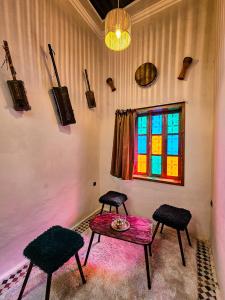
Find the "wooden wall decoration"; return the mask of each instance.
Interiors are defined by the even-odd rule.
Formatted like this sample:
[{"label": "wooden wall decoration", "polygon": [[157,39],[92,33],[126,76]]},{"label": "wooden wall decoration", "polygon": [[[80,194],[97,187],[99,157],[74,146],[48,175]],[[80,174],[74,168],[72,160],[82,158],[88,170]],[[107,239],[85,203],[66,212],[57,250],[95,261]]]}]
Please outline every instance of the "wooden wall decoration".
[{"label": "wooden wall decoration", "polygon": [[8,43],[7,41],[3,41],[3,47],[6,53],[6,58],[5,60],[9,65],[13,80],[8,80],[7,82],[11,95],[13,101],[14,109],[17,111],[26,111],[31,110],[31,106],[30,106],[27,98],[26,91],[24,86],[24,82],[16,79],[16,72],[12,62],[11,54],[10,53]]},{"label": "wooden wall decoration", "polygon": [[156,79],[157,77],[157,69],[155,65],[151,63],[147,62],[138,67],[138,68],[135,73],[135,79],[138,85],[142,87],[147,87],[152,85]]},{"label": "wooden wall decoration", "polygon": [[186,73],[191,64],[192,64],[193,60],[191,57],[185,57],[183,61],[183,64],[182,69],[179,76],[178,77],[179,80],[184,80],[186,75]]},{"label": "wooden wall decoration", "polygon": [[96,107],[96,103],[94,94],[93,90],[92,92],[90,88],[90,84],[89,82],[87,70],[85,68],[85,76],[88,88],[88,89],[85,94],[86,94],[87,101],[89,109],[90,108],[94,108]]},{"label": "wooden wall decoration", "polygon": [[67,87],[65,86],[61,86],[61,84],[56,66],[54,58],[54,54],[55,54],[50,44],[48,44],[49,51],[50,57],[51,55],[52,62],[54,69],[58,85],[58,87],[53,87],[52,90],[57,109],[61,124],[64,126],[71,124],[76,123],[76,122],[71,104]]},{"label": "wooden wall decoration", "polygon": [[116,89],[114,85],[113,79],[111,78],[107,78],[106,82],[110,87],[112,92],[116,91]]}]

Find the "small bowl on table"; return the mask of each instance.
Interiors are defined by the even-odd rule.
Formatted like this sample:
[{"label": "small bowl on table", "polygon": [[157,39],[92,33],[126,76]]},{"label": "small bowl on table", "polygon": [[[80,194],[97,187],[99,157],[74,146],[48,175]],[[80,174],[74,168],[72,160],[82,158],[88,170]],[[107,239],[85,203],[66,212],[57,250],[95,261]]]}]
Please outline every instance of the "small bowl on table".
[{"label": "small bowl on table", "polygon": [[126,220],[127,219],[120,216],[118,217],[117,217],[112,221],[111,226],[113,230],[120,231],[125,231],[129,229],[130,227],[130,223]]}]

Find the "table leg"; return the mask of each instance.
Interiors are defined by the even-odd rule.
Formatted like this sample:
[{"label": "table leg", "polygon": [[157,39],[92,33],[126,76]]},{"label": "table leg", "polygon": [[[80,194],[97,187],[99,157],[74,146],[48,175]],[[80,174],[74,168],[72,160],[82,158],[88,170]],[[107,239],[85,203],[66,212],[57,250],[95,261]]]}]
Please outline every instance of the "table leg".
[{"label": "table leg", "polygon": [[98,240],[98,244],[100,241],[101,235],[99,233]]},{"label": "table leg", "polygon": [[150,272],[149,265],[148,250],[148,245],[144,245],[145,261],[146,267],[147,277],[148,289],[151,289],[151,285]]},{"label": "table leg", "polygon": [[91,247],[93,240],[95,232],[92,232],[91,238],[89,244],[87,252],[85,259],[84,266],[86,265],[88,258]]}]

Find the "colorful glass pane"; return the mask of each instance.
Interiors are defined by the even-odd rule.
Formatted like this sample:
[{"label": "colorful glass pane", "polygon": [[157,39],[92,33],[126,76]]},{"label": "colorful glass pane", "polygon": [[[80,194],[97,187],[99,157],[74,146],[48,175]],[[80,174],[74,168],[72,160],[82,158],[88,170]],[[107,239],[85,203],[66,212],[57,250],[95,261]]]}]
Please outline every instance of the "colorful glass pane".
[{"label": "colorful glass pane", "polygon": [[162,134],[162,115],[153,115],[152,118],[152,134]]},{"label": "colorful glass pane", "polygon": [[141,116],[143,117],[138,117],[138,134],[147,134],[147,122],[148,124],[147,116]]},{"label": "colorful glass pane", "polygon": [[176,177],[178,176],[178,157],[176,156],[168,156],[167,159],[167,176],[171,176]]},{"label": "colorful glass pane", "polygon": [[151,171],[152,175],[161,175],[162,169],[162,160],[161,156],[152,156],[151,161]]},{"label": "colorful glass pane", "polygon": [[170,155],[178,155],[179,143],[179,136],[177,135],[168,135],[167,142],[167,154]]},{"label": "colorful glass pane", "polygon": [[156,154],[161,155],[162,153],[162,136],[160,135],[154,135],[156,136],[152,136],[152,154]]},{"label": "colorful glass pane", "polygon": [[138,154],[147,154],[147,136],[145,135],[142,135],[138,136]]},{"label": "colorful glass pane", "polygon": [[179,133],[179,113],[169,113],[167,116],[167,131],[169,134],[174,133]]},{"label": "colorful glass pane", "polygon": [[147,155],[138,155],[138,167],[137,169],[138,173],[146,173],[147,169]]}]

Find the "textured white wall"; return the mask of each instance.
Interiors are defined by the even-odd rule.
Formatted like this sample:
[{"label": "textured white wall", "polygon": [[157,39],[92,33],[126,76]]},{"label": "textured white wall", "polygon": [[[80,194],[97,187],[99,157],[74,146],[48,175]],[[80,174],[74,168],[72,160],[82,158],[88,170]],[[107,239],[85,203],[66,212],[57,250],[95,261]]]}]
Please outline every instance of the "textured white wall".
[{"label": "textured white wall", "polygon": [[[105,55],[104,76],[114,78],[117,91],[113,93],[109,90],[103,90],[101,109],[101,155],[100,160],[101,194],[110,189],[114,189],[129,194],[128,207],[131,213],[144,216],[151,217],[153,212],[159,205],[166,203],[191,210],[193,217],[190,227],[191,233],[201,238],[208,238],[210,229],[210,201],[212,197],[211,189],[213,118],[213,77],[214,43],[212,23],[213,13],[212,1],[204,0],[182,1],[178,4],[150,17],[143,23],[133,26],[132,31],[132,44],[127,50],[118,54],[105,49]],[[110,170],[114,123],[114,113],[117,108],[134,108],[180,101],[187,100],[186,111],[185,186],[183,187],[137,180],[129,181],[124,181],[114,178],[109,174]],[[135,71],[139,65],[148,61],[155,63],[160,73],[157,81],[151,88],[144,88],[138,87],[134,79]],[[192,56],[194,61],[186,80],[182,81],[177,80],[184,56]]]},{"label": "textured white wall", "polygon": [[224,236],[225,228],[225,154],[225,129],[225,76],[224,72],[225,66],[225,4],[223,0],[216,0],[216,14],[217,26],[216,30],[217,36],[217,40],[215,46],[218,49],[217,54],[216,66],[217,66],[216,72],[215,91],[216,91],[215,96],[216,111],[215,118],[215,152],[214,187],[212,221],[212,232],[213,252],[216,264],[217,275],[221,292],[221,299],[225,299],[225,276],[224,278],[225,270],[225,234]]},{"label": "textured white wall", "polygon": [[[97,197],[108,190],[113,189],[127,193],[129,197],[128,206],[131,213],[150,217],[155,209],[163,202],[188,208],[192,211],[191,232],[199,237],[208,238],[210,223],[211,177],[212,163],[213,95],[213,75],[214,43],[212,23],[213,4],[210,0],[185,1],[151,17],[143,23],[133,26],[133,35],[131,48],[118,54],[113,53],[106,49],[73,9],[68,2],[61,0],[1,0],[0,19],[0,40],[8,40],[19,79],[24,80],[32,110],[23,114],[14,111],[6,82],[10,77],[10,73],[3,68],[0,72],[0,116],[2,124],[0,131],[1,146],[0,151],[0,204],[0,275],[22,261],[22,248],[35,236],[53,224],[70,226],[97,208]],[[111,159],[114,123],[114,113],[117,108],[124,108],[154,105],[186,100],[186,152],[185,187],[174,186],[156,183],[139,181],[121,181],[109,175]],[[56,61],[62,82],[69,87],[69,91],[78,124],[65,128],[58,125],[49,92],[52,83],[56,79],[51,77],[53,71],[47,48],[48,42],[52,43],[56,52]],[[154,62],[159,71],[159,78],[153,87],[144,89],[138,87],[134,80],[134,74],[137,67],[147,61]],[[88,68],[92,86],[97,100],[97,107],[95,111],[88,110],[84,93],[85,89],[81,71],[86,67]],[[186,81],[181,82],[177,79],[184,56],[192,56],[195,60]],[[117,90],[114,94],[104,82],[108,76],[113,76]],[[91,187],[96,179],[98,187]],[[4,51],[0,50],[2,61],[4,56]]]},{"label": "textured white wall", "polygon": [[[98,199],[99,129],[99,120],[98,116],[100,92],[101,58],[101,43],[68,2],[63,0],[0,0],[0,42],[4,39],[8,40],[14,64],[18,74],[18,79],[24,80],[32,111],[21,113],[14,111],[6,80],[11,78],[11,73],[4,68],[0,70],[0,117],[1,121],[0,134],[0,241],[0,276],[14,267],[23,260],[22,253],[24,246],[38,234],[53,224],[60,224],[66,226],[70,226],[89,214],[98,206]],[[77,124],[65,127],[58,125],[49,92],[52,82],[56,83],[50,58],[48,54],[48,43],[52,44],[56,54],[56,61],[62,84],[67,85],[74,110]],[[90,80],[97,100],[97,107],[94,111],[88,110],[85,94],[85,86],[82,74],[84,68],[88,68]],[[4,59],[4,50],[0,49],[0,62]],[[97,187],[92,186],[92,181],[97,181]]]}]

